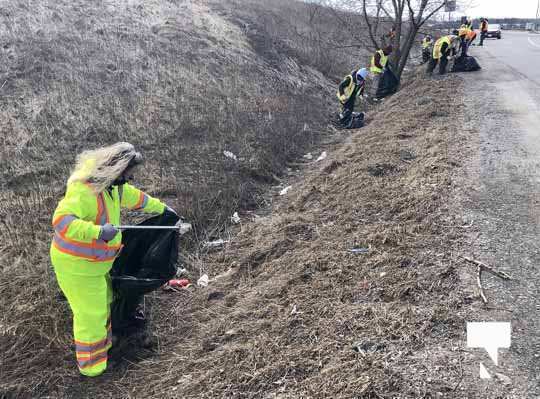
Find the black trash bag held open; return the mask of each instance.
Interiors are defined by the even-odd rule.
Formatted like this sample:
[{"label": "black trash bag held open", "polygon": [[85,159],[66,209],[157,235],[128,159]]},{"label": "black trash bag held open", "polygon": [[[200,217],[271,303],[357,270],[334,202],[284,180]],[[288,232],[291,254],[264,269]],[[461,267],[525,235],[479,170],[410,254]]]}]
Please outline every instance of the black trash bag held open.
[{"label": "black trash bag held open", "polygon": [[456,58],[454,62],[452,67],[451,72],[470,72],[477,71],[481,69],[481,67],[475,58],[471,56],[464,56]]},{"label": "black trash bag held open", "polygon": [[379,82],[378,89],[376,94],[376,98],[383,98],[393,94],[398,90],[399,85],[400,81],[390,68],[387,68],[383,74]]},{"label": "black trash bag held open", "polygon": [[[175,276],[177,269],[179,235],[177,231],[169,230],[126,230],[122,235],[123,248],[119,256],[115,260],[110,272],[113,291],[113,302],[111,306],[112,327],[115,332],[123,332],[129,328],[138,306],[144,295],[162,286],[168,281]],[[163,215],[152,217],[139,224],[143,226],[174,226],[179,220],[178,216],[166,211]]]}]

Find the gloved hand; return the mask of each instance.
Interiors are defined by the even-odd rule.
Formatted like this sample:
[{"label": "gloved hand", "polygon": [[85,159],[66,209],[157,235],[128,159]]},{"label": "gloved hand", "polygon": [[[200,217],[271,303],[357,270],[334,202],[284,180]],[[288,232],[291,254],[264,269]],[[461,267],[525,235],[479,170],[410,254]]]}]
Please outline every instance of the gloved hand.
[{"label": "gloved hand", "polygon": [[108,223],[102,226],[101,227],[100,233],[99,235],[99,239],[104,241],[106,242],[110,241],[118,234],[119,230],[113,225]]}]

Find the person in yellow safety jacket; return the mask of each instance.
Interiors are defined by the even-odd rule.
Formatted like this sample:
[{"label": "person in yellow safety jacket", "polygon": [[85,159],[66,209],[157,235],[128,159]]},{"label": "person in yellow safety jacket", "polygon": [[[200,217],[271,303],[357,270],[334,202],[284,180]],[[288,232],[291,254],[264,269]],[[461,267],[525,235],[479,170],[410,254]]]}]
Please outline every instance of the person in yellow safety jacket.
[{"label": "person in yellow safety jacket", "polygon": [[365,83],[369,73],[367,68],[363,68],[353,71],[343,79],[338,88],[337,96],[340,102],[341,108],[339,116],[340,124],[345,127],[349,127],[352,121],[355,104],[357,98],[363,95],[365,88]]},{"label": "person in yellow safety jacket", "polygon": [[440,38],[434,44],[432,57],[428,65],[427,69],[427,73],[431,75],[438,63],[439,65],[439,73],[442,75],[446,73],[446,69],[448,62],[448,58],[452,56],[453,58],[457,52],[457,47],[459,44],[459,38],[454,35],[448,35]]},{"label": "person in yellow safety jacket", "polygon": [[480,31],[481,33],[479,46],[483,46],[483,42],[485,38],[487,35],[489,27],[488,22],[489,21],[485,18],[481,18],[480,21],[481,21],[480,26]]},{"label": "person in yellow safety jacket", "polygon": [[386,70],[388,63],[388,59],[394,48],[390,45],[382,49],[377,50],[371,58],[370,69],[373,79],[371,83],[370,94],[370,98],[376,99],[379,86],[383,72]]},{"label": "person in yellow safety jacket", "polygon": [[422,63],[424,63],[428,62],[431,56],[432,49],[433,43],[432,37],[430,35],[426,35],[422,41]]},{"label": "person in yellow safety jacket", "polygon": [[467,43],[467,38],[471,30],[467,24],[462,24],[458,32],[458,36],[460,40],[461,57],[463,57],[467,56],[467,52],[468,48]]},{"label": "person in yellow safety jacket", "polygon": [[161,214],[167,210],[174,212],[160,201],[151,197],[128,183],[131,179],[134,168],[142,162],[142,157],[130,143],[118,143],[111,146],[84,152],[78,156],[75,168],[68,181],[65,196],[59,203],[54,213],[52,221],[54,234],[50,250],[50,255],[59,286],[67,299],[73,314],[73,331],[77,363],[81,374],[91,377],[100,375],[106,370],[109,350],[112,345],[112,335],[110,315],[110,305],[112,301],[112,293],[109,272],[115,259],[122,249],[122,235],[116,226],[120,225],[120,209],[138,210],[143,212]]}]

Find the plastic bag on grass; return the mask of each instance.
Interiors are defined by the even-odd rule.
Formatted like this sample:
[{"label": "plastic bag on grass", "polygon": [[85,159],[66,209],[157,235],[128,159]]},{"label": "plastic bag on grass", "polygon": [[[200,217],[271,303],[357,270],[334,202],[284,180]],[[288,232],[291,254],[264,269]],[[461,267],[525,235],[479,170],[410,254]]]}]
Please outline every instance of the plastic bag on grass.
[{"label": "plastic bag on grass", "polygon": [[[110,273],[112,282],[113,294],[113,302],[111,306],[111,314],[113,329],[116,333],[124,333],[131,328],[137,314],[137,309],[142,300],[144,295],[162,286],[175,276],[177,268],[179,236],[177,231],[167,230],[128,230],[122,233],[123,248],[119,256],[114,262]],[[177,215],[167,211],[162,215],[153,217],[144,221],[139,225],[150,226],[173,226],[180,220]]]}]

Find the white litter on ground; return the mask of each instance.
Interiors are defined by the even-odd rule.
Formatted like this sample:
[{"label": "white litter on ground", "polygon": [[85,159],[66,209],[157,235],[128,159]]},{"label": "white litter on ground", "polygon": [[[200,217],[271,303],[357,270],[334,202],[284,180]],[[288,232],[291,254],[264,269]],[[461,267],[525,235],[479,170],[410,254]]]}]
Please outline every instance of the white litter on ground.
[{"label": "white litter on ground", "polygon": [[223,151],[223,155],[227,157],[236,161],[237,161],[237,159],[236,155],[229,151]]},{"label": "white litter on ground", "polygon": [[327,152],[325,151],[323,152],[322,152],[320,156],[317,158],[316,162],[322,161],[323,160],[327,158]]},{"label": "white litter on ground", "polygon": [[286,194],[287,194],[287,193],[292,187],[293,186],[288,186],[286,187],[280,191],[279,195],[282,196]]}]

